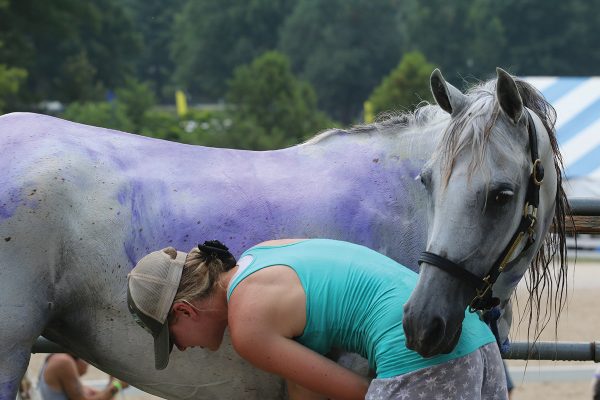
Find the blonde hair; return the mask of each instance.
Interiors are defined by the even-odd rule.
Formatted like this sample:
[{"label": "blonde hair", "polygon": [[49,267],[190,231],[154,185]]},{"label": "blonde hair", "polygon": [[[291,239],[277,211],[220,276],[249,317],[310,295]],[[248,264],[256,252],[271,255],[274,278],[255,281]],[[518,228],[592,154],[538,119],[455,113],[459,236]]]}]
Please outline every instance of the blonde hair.
[{"label": "blonde hair", "polygon": [[173,302],[181,301],[185,301],[189,302],[207,297],[211,294],[215,286],[219,281],[220,274],[230,269],[223,261],[214,255],[205,253],[196,247],[189,252],[185,261],[179,286]]}]

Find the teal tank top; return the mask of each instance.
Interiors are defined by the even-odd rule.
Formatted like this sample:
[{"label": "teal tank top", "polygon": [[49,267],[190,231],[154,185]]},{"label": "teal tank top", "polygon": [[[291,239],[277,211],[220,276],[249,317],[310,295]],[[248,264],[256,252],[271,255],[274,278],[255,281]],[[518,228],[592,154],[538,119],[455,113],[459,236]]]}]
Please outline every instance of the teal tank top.
[{"label": "teal tank top", "polygon": [[484,345],[495,341],[490,329],[476,315],[465,311],[462,333],[457,345],[452,353],[426,358],[406,348],[404,331],[402,325],[403,307],[417,283],[418,275],[414,272],[389,258],[366,247],[346,242],[323,239],[310,239],[278,246],[256,246],[245,251],[240,258],[240,266],[230,283],[227,295],[228,300],[239,283],[254,272],[273,265],[285,265],[294,270],[298,276],[306,295],[306,326],[301,336],[293,339],[320,354],[327,354],[333,347],[360,354],[368,360],[371,367],[377,374],[377,378],[389,378],[448,361],[469,354]]}]

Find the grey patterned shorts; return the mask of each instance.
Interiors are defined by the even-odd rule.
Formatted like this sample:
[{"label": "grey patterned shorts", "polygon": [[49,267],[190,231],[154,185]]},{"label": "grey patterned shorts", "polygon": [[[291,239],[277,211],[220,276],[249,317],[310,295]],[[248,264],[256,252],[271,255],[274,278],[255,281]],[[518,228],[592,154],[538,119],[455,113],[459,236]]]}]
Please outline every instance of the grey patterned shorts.
[{"label": "grey patterned shorts", "polygon": [[465,356],[437,365],[415,371],[395,377],[382,379],[374,379],[368,389],[366,400],[410,400],[414,399],[421,400],[504,400],[508,398],[506,378],[501,357],[496,343],[490,343]]}]

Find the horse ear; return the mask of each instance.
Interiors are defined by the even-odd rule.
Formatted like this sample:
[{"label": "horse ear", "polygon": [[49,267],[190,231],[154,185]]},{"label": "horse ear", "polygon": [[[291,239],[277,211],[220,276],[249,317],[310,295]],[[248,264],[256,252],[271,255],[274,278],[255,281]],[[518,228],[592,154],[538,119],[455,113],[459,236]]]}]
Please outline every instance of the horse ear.
[{"label": "horse ear", "polygon": [[446,82],[440,70],[436,68],[431,74],[430,83],[432,93],[438,105],[444,110],[454,116],[460,112],[467,104],[467,96],[465,95],[452,85]]},{"label": "horse ear", "polygon": [[507,72],[500,68],[496,68],[497,76],[497,81],[496,94],[500,107],[513,123],[516,124],[520,119],[523,114],[523,103],[516,84],[513,78]]}]

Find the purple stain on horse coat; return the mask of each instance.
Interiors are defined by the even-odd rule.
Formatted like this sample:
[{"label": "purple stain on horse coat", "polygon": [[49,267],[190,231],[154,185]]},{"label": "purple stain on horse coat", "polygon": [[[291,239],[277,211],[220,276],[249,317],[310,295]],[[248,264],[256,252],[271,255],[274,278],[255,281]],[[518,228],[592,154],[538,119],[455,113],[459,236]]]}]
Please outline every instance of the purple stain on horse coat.
[{"label": "purple stain on horse coat", "polygon": [[[90,199],[82,205],[102,218],[109,210],[124,233],[123,251],[131,267],[147,252],[168,246],[187,251],[199,241],[220,238],[238,255],[246,248],[263,240],[285,237],[327,237],[347,240],[372,247],[414,268],[418,253],[413,242],[424,236],[424,228],[413,227],[415,219],[414,199],[420,195],[420,185],[413,180],[423,161],[409,159],[413,154],[400,155],[401,142],[392,134],[335,134],[320,142],[273,151],[259,152],[209,148],[162,141],[63,121],[55,118],[15,114],[3,117],[18,121],[19,132],[9,132],[8,136],[27,133],[37,145],[21,151],[20,166],[9,168],[13,176],[2,183],[15,185],[13,189],[3,186],[3,192],[17,194],[24,176],[43,177],[65,196],[65,200],[86,196]],[[20,205],[10,199],[2,210],[2,218],[10,218]],[[400,231],[408,229],[412,232],[407,235]]]},{"label": "purple stain on horse coat", "polygon": [[5,382],[0,382],[0,400],[14,400],[16,394],[18,389],[19,379],[13,379]]},{"label": "purple stain on horse coat", "polygon": [[[7,187],[5,194],[2,199],[0,205],[0,218],[5,219],[12,217],[22,200],[21,193],[21,189],[14,187]],[[7,186],[1,185],[5,188]]]}]

